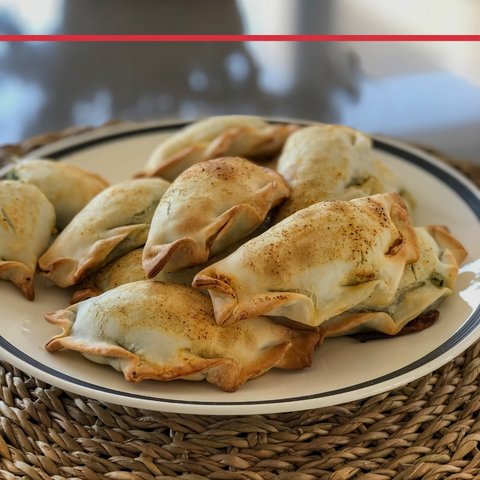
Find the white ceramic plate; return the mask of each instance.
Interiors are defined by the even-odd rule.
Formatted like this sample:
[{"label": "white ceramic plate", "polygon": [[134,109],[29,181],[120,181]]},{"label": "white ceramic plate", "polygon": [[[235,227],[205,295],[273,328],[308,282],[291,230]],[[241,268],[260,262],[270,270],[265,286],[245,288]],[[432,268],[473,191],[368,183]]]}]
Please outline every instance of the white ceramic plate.
[{"label": "white ceramic plate", "polygon": [[[313,367],[299,372],[274,370],[259,378],[248,382],[236,393],[225,393],[205,382],[176,381],[168,383],[149,381],[138,384],[127,384],[121,374],[106,366],[91,363],[75,352],[47,353],[42,346],[58,330],[43,319],[43,313],[66,307],[71,293],[48,285],[41,278],[37,279],[35,302],[27,302],[12,285],[6,282],[0,282],[0,354],[7,361],[34,376],[68,391],[107,402],[148,409],[170,412],[204,414],[237,414],[270,413],[308,409],[351,401],[395,388],[424,375],[443,365],[466,349],[480,336],[480,197],[476,188],[455,171],[434,158],[410,147],[385,138],[375,138],[375,147],[378,154],[402,179],[417,201],[417,209],[414,215],[414,225],[434,223],[447,225],[456,237],[461,240],[469,252],[467,263],[462,267],[455,294],[444,301],[440,308],[440,318],[434,326],[422,332],[402,337],[365,343],[349,338],[329,339],[316,351]],[[159,141],[184,123],[150,123],[139,125],[113,127],[76,136],[45,147],[29,155],[48,157],[76,164],[97,172],[114,182],[126,179],[142,168],[149,154]]]}]

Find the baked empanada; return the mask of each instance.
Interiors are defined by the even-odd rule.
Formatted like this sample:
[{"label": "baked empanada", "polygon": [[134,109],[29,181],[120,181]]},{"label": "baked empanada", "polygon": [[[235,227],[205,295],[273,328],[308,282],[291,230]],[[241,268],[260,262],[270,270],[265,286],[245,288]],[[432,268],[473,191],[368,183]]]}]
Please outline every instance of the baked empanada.
[{"label": "baked empanada", "polygon": [[347,200],[392,191],[399,192],[401,189],[398,181],[388,167],[374,156],[371,139],[359,131],[345,126],[318,124],[306,127],[292,134],[286,142],[278,161],[277,171],[285,177],[291,187],[291,196],[279,209],[274,221],[279,221],[297,211],[319,202],[327,200]]},{"label": "baked empanada", "polygon": [[381,311],[377,311],[370,305],[359,304],[351,310],[324,322],[321,327],[322,332],[327,336],[333,336],[346,335],[374,330],[390,335],[395,335],[400,332],[405,325],[426,310],[438,304],[441,299],[453,293],[459,266],[466,257],[467,253],[462,245],[451,235],[446,227],[436,226],[420,227],[415,228],[418,242],[420,255],[417,261],[406,266],[400,282],[393,302]]},{"label": "baked empanada", "polygon": [[[142,264],[142,256],[143,248],[140,247],[113,261],[106,265],[96,272],[91,275],[80,285],[80,289],[75,292],[72,297],[72,304],[101,294],[118,286],[146,279]],[[162,271],[152,280],[170,283],[191,286],[194,277],[204,266],[201,264],[175,272],[168,272]]]},{"label": "baked empanada", "polygon": [[158,146],[151,154],[144,169],[143,176],[159,176],[172,182],[181,173],[189,167],[200,162],[224,156],[237,156],[252,159],[272,157],[280,151],[286,139],[291,133],[300,127],[287,124],[270,124],[257,117],[251,116],[231,115],[233,116],[217,116],[196,122],[179,131]]},{"label": "baked empanada", "polygon": [[220,324],[228,324],[258,315],[285,317],[305,325],[318,326],[328,319],[346,311],[358,304],[376,308],[391,304],[395,296],[405,265],[416,261],[418,257],[417,241],[404,202],[398,194],[389,193],[347,201],[325,201],[299,211],[243,245],[231,255],[199,272],[195,277],[193,285],[201,289],[208,289],[214,306],[216,321]]},{"label": "baked empanada", "polygon": [[26,298],[30,300],[34,299],[34,277],[38,256],[43,253],[48,246],[50,238],[55,226],[55,210],[44,194],[34,185],[13,181],[2,180],[0,184],[0,278],[10,281],[20,288]]},{"label": "baked empanada", "polygon": [[143,254],[143,266],[148,279],[156,276],[160,270],[176,271],[189,266],[206,262],[210,255],[214,255],[255,230],[265,219],[269,211],[289,195],[289,188],[284,179],[277,173],[241,158],[229,157],[204,162],[194,165],[181,174],[171,185],[159,203],[154,215]]},{"label": "baked empanada", "polygon": [[96,195],[108,186],[107,182],[98,175],[71,164],[45,159],[25,159],[17,162],[6,174],[6,178],[36,185],[46,196],[55,208],[57,228],[63,229],[80,210]]},{"label": "baked empanada", "polygon": [[48,321],[61,327],[64,331],[50,340],[45,347],[50,353],[65,348],[79,351],[87,358],[98,363],[108,364],[123,372],[126,380],[136,382],[146,379],[167,380],[181,379],[190,380],[206,380],[226,391],[234,391],[247,380],[261,375],[273,367],[289,369],[301,369],[311,365],[313,349],[321,338],[318,331],[295,331],[276,324],[265,318],[253,318],[232,326],[222,327],[215,324],[212,307],[209,299],[190,287],[149,281],[142,281],[121,286],[102,295],[45,316]]},{"label": "baked empanada", "polygon": [[[109,263],[85,279],[79,286],[79,288],[72,296],[71,302],[74,303],[96,296],[121,285],[147,279],[143,269],[142,260],[143,247],[140,247]],[[161,271],[151,280],[190,286],[191,286],[194,278],[197,273],[207,266],[220,260],[236,250],[244,242],[243,240],[232,245],[213,257],[209,258],[205,264],[197,265],[174,272]],[[265,231],[262,226],[246,239],[245,241],[256,236]]]},{"label": "baked empanada", "polygon": [[110,261],[135,249],[145,243],[153,214],[160,199],[170,184],[161,178],[131,180],[113,185],[99,193],[80,211],[55,240],[51,246],[39,260],[39,266],[42,273],[60,287],[67,287],[79,282],[92,272],[97,270]]}]

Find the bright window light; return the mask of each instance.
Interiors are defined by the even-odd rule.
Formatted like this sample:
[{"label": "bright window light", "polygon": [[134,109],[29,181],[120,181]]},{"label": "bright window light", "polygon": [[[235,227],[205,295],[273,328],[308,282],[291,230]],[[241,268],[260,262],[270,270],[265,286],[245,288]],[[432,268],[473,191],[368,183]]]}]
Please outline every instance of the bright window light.
[{"label": "bright window light", "polygon": [[22,34],[46,34],[54,32],[59,26],[62,18],[64,0],[0,0],[0,15],[8,15],[17,26]]}]

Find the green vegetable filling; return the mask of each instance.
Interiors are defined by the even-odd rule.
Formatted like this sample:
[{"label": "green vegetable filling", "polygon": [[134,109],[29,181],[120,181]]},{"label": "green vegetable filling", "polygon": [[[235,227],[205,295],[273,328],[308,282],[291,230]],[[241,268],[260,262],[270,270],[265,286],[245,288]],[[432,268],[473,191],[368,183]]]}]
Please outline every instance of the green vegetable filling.
[{"label": "green vegetable filling", "polygon": [[6,173],[4,177],[5,180],[12,180],[16,181],[20,180],[20,178],[17,173],[15,169],[13,168]]},{"label": "green vegetable filling", "polygon": [[352,177],[349,182],[346,186],[347,188],[350,187],[359,186],[363,185],[370,180],[371,177]]},{"label": "green vegetable filling", "polygon": [[429,280],[435,287],[440,288],[444,287],[445,280],[443,276],[438,272],[437,271],[433,271],[430,276]]}]

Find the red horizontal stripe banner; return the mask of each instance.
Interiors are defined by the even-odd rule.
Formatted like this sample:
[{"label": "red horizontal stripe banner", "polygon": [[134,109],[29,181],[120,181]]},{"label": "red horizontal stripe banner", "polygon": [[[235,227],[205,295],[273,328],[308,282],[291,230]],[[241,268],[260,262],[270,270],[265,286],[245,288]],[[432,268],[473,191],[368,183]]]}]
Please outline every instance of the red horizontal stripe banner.
[{"label": "red horizontal stripe banner", "polygon": [[78,34],[74,35],[0,35],[0,41],[11,42],[35,41],[42,42],[247,42],[251,41],[260,42],[283,41],[288,42],[292,41],[307,42],[374,42],[381,41],[394,42],[417,41],[467,41],[476,42],[480,41],[480,35],[313,35],[277,35],[273,34],[257,35],[236,34],[232,35],[217,35],[213,34],[197,35],[113,35],[91,34]]}]

